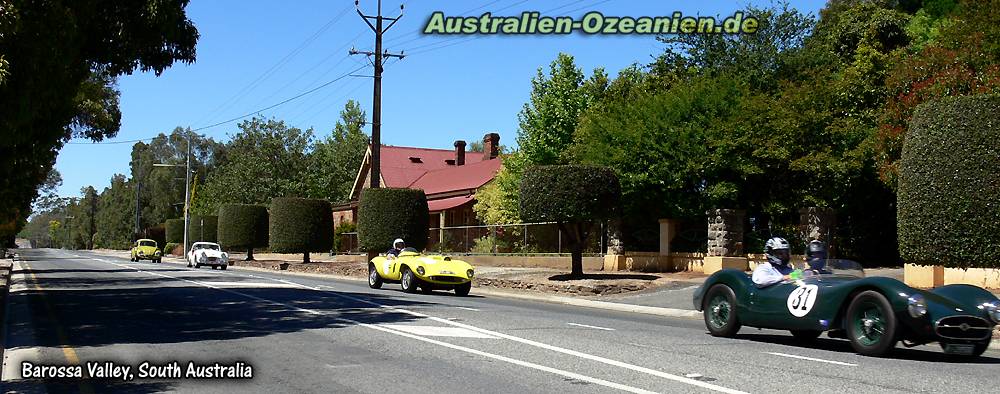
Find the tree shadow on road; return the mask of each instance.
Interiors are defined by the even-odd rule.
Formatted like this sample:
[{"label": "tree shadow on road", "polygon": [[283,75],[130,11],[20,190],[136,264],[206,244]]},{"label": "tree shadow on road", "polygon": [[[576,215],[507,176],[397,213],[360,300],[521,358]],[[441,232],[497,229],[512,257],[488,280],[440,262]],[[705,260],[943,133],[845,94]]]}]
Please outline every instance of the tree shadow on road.
[{"label": "tree shadow on road", "polygon": [[661,278],[659,276],[646,274],[588,274],[587,273],[577,276],[570,274],[562,274],[554,275],[548,278],[549,280],[556,281],[588,280],[618,280],[622,279],[645,280],[651,281],[659,279]]},{"label": "tree shadow on road", "polygon": [[[56,278],[58,285],[47,279],[39,279],[44,287],[54,287],[42,291],[26,290],[11,293],[8,298],[12,312],[19,304],[30,316],[30,321],[8,321],[8,348],[64,345],[59,338],[64,332],[69,345],[76,347],[115,344],[146,343],[154,344],[247,338],[317,329],[346,327],[354,325],[351,321],[373,324],[407,322],[418,318],[410,314],[389,310],[357,299],[380,304],[407,307],[426,305],[430,303],[393,299],[383,295],[340,292],[336,293],[286,287],[245,287],[217,289],[202,287],[165,287],[156,280],[140,281],[118,278],[68,278],[80,281],[75,288],[60,278]],[[113,285],[131,284],[131,288],[107,287]],[[58,321],[53,322],[51,316],[56,316]],[[136,283],[146,287],[135,288]]]}]

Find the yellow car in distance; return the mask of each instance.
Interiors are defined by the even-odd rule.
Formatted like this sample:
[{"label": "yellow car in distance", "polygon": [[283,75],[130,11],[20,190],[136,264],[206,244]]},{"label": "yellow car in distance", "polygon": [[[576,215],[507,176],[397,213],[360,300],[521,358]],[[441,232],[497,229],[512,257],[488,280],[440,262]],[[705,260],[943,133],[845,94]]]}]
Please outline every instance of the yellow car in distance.
[{"label": "yellow car in distance", "polygon": [[155,240],[147,239],[138,239],[131,250],[131,261],[136,262],[143,260],[150,260],[155,263],[161,263],[162,253]]},{"label": "yellow car in distance", "polygon": [[464,261],[451,259],[451,257],[439,255],[424,255],[411,248],[404,248],[398,257],[377,256],[369,262],[369,286],[374,289],[379,289],[384,282],[395,283],[400,283],[402,290],[408,293],[416,292],[419,287],[422,292],[426,294],[438,289],[443,290],[454,290],[457,295],[462,296],[468,295],[471,289],[471,281],[474,275],[474,268]]}]

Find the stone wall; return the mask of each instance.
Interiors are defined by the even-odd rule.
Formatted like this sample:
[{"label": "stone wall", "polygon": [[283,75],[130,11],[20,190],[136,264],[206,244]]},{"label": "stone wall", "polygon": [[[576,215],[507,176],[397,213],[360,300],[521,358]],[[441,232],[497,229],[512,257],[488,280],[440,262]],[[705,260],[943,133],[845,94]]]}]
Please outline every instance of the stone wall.
[{"label": "stone wall", "polygon": [[740,256],[744,254],[743,247],[743,242],[745,211],[733,209],[714,209],[706,212],[708,220],[708,229],[707,252],[707,256]]}]

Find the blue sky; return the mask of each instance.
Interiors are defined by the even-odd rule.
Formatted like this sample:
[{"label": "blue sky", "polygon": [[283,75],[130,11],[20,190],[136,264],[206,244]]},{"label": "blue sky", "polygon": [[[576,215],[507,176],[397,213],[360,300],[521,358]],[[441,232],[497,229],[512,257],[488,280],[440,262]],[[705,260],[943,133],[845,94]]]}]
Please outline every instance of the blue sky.
[{"label": "blue sky", "polygon": [[[540,11],[549,16],[580,16],[595,9],[609,16],[669,16],[676,10],[688,15],[728,16],[745,6],[746,1],[506,0],[432,1],[383,1],[383,15],[397,16],[400,2],[406,6],[402,20],[385,34],[385,49],[395,52],[404,51],[409,55],[401,61],[389,60],[383,75],[383,144],[451,148],[454,139],[477,140],[487,132],[499,132],[502,144],[513,145],[517,129],[517,115],[530,93],[530,81],[539,67],[546,67],[560,51],[572,54],[588,75],[594,67],[604,67],[611,75],[633,63],[647,63],[663,49],[654,37],[638,35],[615,36],[594,35],[441,37],[418,34],[431,12],[442,11],[447,15],[478,15],[488,11],[498,15],[518,15],[523,11]],[[186,10],[201,34],[197,47],[197,62],[190,65],[177,64],[158,77],[143,72],[120,78],[122,131],[110,142],[146,138],[171,131],[178,126],[198,128],[261,109],[311,89],[369,63],[363,56],[347,56],[348,49],[371,50],[374,35],[355,12],[352,0],[193,0]],[[329,134],[346,100],[357,99],[371,118],[372,87],[370,78],[346,77],[299,99],[261,113],[301,128],[313,127],[319,139]],[[127,174],[132,144],[70,144],[61,150],[56,166],[65,180],[58,193],[63,196],[78,196],[80,188],[90,184],[103,191],[114,173]],[[239,123],[235,121],[201,131],[217,140],[228,141]],[[817,14],[825,0],[792,1],[800,11]],[[362,10],[374,14],[375,0],[361,0]],[[357,73],[372,75],[370,65]],[[752,4],[770,4],[768,0],[748,2]]]}]

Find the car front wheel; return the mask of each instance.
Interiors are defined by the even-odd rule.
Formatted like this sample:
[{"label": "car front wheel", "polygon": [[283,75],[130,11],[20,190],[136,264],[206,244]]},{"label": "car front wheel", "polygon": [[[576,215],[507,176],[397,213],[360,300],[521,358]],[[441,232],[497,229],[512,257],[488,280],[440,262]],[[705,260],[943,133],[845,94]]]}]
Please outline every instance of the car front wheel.
[{"label": "car front wheel", "polygon": [[705,298],[704,313],[704,320],[708,329],[713,336],[726,337],[734,337],[741,327],[741,324],[738,317],[736,308],[735,295],[732,289],[728,286],[719,284],[710,288]]},{"label": "car front wheel", "polygon": [[375,289],[380,289],[383,283],[381,276],[378,273],[376,268],[373,264],[369,264],[369,272],[368,283],[370,288]]},{"label": "car front wheel", "polygon": [[461,296],[466,296],[470,293],[471,287],[471,282],[467,282],[467,283],[460,285],[459,285],[455,287],[455,291],[456,295]]},{"label": "car front wheel", "polygon": [[408,267],[404,267],[403,270],[400,283],[403,291],[409,293],[415,293],[418,287],[417,279],[412,271]]},{"label": "car front wheel", "polygon": [[889,301],[880,293],[869,290],[858,294],[851,302],[847,310],[846,318],[848,337],[854,350],[861,354],[869,356],[882,356],[894,348],[897,341],[896,335],[897,321]]}]

